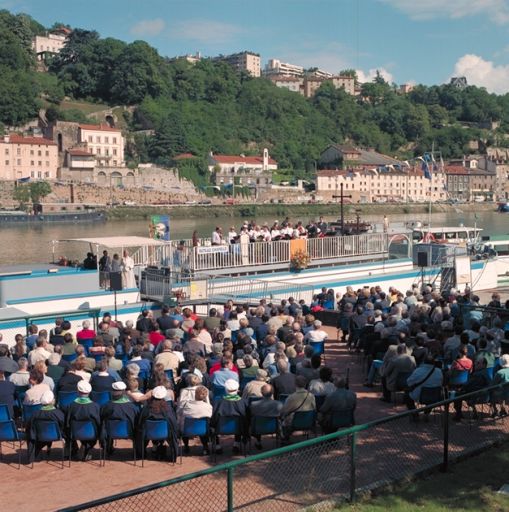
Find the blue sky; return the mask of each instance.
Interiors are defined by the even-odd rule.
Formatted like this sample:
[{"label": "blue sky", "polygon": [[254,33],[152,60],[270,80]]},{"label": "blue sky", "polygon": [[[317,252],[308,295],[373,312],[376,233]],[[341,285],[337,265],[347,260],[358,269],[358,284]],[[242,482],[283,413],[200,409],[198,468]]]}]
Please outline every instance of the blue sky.
[{"label": "blue sky", "polygon": [[389,79],[399,83],[413,82],[429,84],[444,83],[452,75],[465,75],[470,83],[483,86],[494,92],[509,91],[509,0],[144,0],[0,0],[0,6],[16,12],[26,12],[48,27],[58,20],[75,27],[95,29],[104,37],[114,37],[127,41],[142,39],[156,47],[162,55],[173,56],[199,51],[206,56],[230,53],[247,49],[260,53],[264,63],[271,57],[307,67],[316,66],[332,72],[351,67],[361,70],[361,77],[370,78],[376,69],[381,69]]}]

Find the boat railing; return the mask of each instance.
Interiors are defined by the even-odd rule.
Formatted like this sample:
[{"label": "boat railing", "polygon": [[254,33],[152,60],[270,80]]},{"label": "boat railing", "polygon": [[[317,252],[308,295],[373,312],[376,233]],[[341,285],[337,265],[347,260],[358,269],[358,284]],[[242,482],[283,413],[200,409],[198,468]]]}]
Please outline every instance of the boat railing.
[{"label": "boat railing", "polygon": [[309,255],[311,263],[326,260],[334,260],[367,256],[386,256],[388,251],[388,238],[386,233],[372,233],[368,234],[305,239],[301,240],[285,240],[266,242],[253,242],[219,245],[200,245],[194,248],[188,240],[183,243],[173,241],[160,246],[148,247],[142,247],[132,255],[136,266],[157,266],[170,267],[178,272],[185,273],[208,272],[223,269],[239,269],[243,267],[277,266],[282,267],[290,264],[290,260],[297,249],[301,249]]}]

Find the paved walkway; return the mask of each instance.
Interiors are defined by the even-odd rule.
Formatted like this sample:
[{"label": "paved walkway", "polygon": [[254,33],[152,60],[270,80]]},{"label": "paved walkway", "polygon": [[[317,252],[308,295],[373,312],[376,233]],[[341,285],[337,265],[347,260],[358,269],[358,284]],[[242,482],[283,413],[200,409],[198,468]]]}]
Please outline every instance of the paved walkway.
[{"label": "paved walkway", "polygon": [[[195,443],[192,456],[184,457],[183,464],[170,464],[148,460],[143,469],[139,463],[135,468],[132,462],[132,452],[129,444],[120,444],[116,460],[108,461],[105,467],[100,467],[98,462],[73,462],[71,468],[60,469],[58,458],[61,453],[59,449],[52,449],[52,462],[38,462],[33,469],[23,465],[19,471],[15,463],[18,459],[10,446],[3,444],[4,457],[0,485],[3,510],[47,511],[84,502],[207,468],[214,464],[211,458],[198,456],[199,448]],[[246,489],[239,495],[248,497],[253,490],[256,474],[260,479],[256,485],[265,486],[256,492],[261,498],[283,473],[286,479],[290,474],[292,483],[298,484],[292,478],[299,473],[310,474],[309,471],[335,471],[318,480],[333,487],[323,489],[324,497],[340,484],[333,479],[341,479],[341,487],[346,486],[347,466],[343,473],[337,471],[339,454],[342,464],[347,464],[347,445],[343,442],[318,454],[309,453],[287,458],[280,471],[276,471],[275,461],[271,461],[271,482],[267,482],[267,463],[263,461],[256,466],[251,465],[238,473],[247,472]],[[360,478],[364,485],[373,482],[377,478],[403,466],[395,456],[408,456],[409,446],[415,446],[415,432],[409,428],[406,420],[371,431],[369,437],[363,434],[361,439],[363,467],[372,466],[373,472]],[[350,388],[358,394],[358,405],[355,416],[358,424],[405,410],[402,405],[394,406],[379,401],[380,394],[377,389],[362,388],[364,378],[358,356],[348,352],[342,344],[337,343],[335,330],[328,328],[330,337],[326,350],[326,364],[334,369],[335,374],[343,374],[350,368]],[[214,480],[213,487],[200,493],[198,483],[194,497],[197,501],[192,508],[196,510],[221,510],[222,504],[210,502],[205,506],[208,492],[213,489],[217,496],[208,495],[209,498],[224,496],[223,485],[216,484],[220,477],[206,477]],[[440,429],[433,425],[434,434],[429,428],[421,432],[423,453],[435,457],[440,457]],[[225,454],[217,458],[217,464],[231,459],[229,447],[225,443]],[[137,510],[158,510],[148,508],[150,501],[142,498]],[[377,467],[372,463],[376,454],[378,463],[396,464],[392,470],[388,465]],[[192,500],[190,496],[183,494],[180,509]],[[282,500],[280,510],[292,510],[290,503]],[[275,510],[273,505],[266,503],[257,510]],[[178,494],[177,489],[167,490],[169,500]],[[286,496],[297,506],[301,506],[295,496]],[[406,457],[408,464],[415,464],[415,456]],[[326,464],[335,453],[335,464]],[[273,448],[272,442],[267,440],[264,447]],[[256,510],[251,502],[246,508]],[[277,489],[278,496],[285,492]],[[292,492],[297,492],[299,488],[293,488]],[[381,454],[381,449],[385,444],[385,449]]]}]

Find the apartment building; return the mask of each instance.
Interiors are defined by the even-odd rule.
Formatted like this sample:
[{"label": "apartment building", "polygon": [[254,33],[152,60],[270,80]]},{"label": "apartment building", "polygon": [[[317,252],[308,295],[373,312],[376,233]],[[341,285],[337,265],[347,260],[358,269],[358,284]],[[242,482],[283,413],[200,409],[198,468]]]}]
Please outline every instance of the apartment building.
[{"label": "apartment building", "polygon": [[80,124],[78,132],[78,143],[87,148],[88,151],[95,156],[98,165],[104,167],[122,167],[125,165],[124,154],[124,140],[120,129],[113,128],[105,124],[96,125]]},{"label": "apartment building", "polygon": [[277,59],[270,59],[267,64],[263,72],[264,76],[268,77],[276,75],[287,76],[299,77],[303,76],[304,72],[304,67],[295,65],[288,63],[284,63]]},{"label": "apartment building", "polygon": [[289,90],[300,94],[304,94],[304,78],[296,76],[275,75],[271,75],[267,77],[276,87],[285,88]]},{"label": "apartment building", "polygon": [[251,76],[256,77],[261,77],[261,59],[259,54],[253,52],[245,51],[242,52],[225,56],[220,56],[215,59],[217,60],[224,61],[236,69],[240,71],[244,71],[248,72]]},{"label": "apartment building", "polygon": [[415,202],[442,201],[448,198],[445,188],[446,178],[444,173],[433,173],[431,180],[427,179],[420,168],[409,169],[407,172],[387,170],[366,169],[360,170],[322,170],[317,172],[316,179],[316,193],[328,200],[334,195],[338,195],[342,183],[344,194],[352,196],[352,202]]},{"label": "apartment building", "polygon": [[38,60],[44,60],[45,57],[58,54],[64,47],[71,30],[65,27],[61,27],[60,29],[50,32],[43,36],[37,35],[32,40],[32,49],[36,54]]},{"label": "apartment building", "polygon": [[40,137],[31,137],[12,134],[3,136],[0,140],[0,180],[15,180],[26,178],[48,180],[53,180],[57,178],[58,162],[58,154],[57,145],[54,141]]}]

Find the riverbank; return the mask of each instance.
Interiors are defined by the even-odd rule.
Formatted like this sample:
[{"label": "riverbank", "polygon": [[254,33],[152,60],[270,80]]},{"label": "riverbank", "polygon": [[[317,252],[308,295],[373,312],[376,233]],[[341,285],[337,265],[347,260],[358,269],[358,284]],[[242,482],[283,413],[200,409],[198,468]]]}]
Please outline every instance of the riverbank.
[{"label": "riverbank", "polygon": [[[187,219],[233,217],[258,218],[268,216],[279,218],[289,216],[293,218],[300,218],[315,217],[321,215],[339,215],[340,207],[339,203],[322,204],[249,204],[227,205],[183,205],[148,207],[149,206],[117,207],[106,211],[108,220],[146,219],[155,214],[166,214],[174,218]],[[353,217],[358,209],[361,215],[375,214],[427,214],[429,210],[429,205],[424,203],[411,203],[407,204],[366,204],[344,205],[345,216]],[[495,211],[496,207],[493,203],[469,203],[467,204],[432,204],[432,213],[458,212],[460,210],[471,212],[490,212]]]}]

